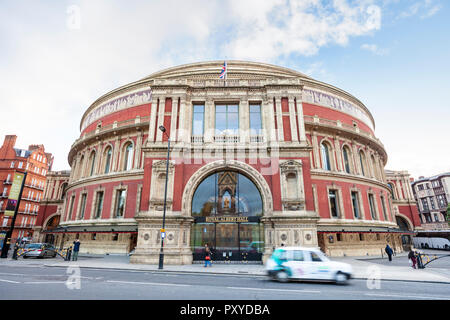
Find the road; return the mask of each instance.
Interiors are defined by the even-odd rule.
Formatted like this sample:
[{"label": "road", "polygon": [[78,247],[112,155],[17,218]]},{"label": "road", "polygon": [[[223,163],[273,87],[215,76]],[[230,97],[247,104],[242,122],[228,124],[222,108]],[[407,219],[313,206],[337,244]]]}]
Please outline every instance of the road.
[{"label": "road", "polygon": [[46,300],[153,300],[314,300],[450,300],[450,284],[396,281],[382,281],[368,284],[366,280],[353,279],[348,285],[340,286],[328,283],[304,283],[299,282],[283,283],[274,282],[263,276],[178,273],[174,272],[113,270],[84,268],[69,268],[41,266],[0,266],[0,300],[36,299]]}]

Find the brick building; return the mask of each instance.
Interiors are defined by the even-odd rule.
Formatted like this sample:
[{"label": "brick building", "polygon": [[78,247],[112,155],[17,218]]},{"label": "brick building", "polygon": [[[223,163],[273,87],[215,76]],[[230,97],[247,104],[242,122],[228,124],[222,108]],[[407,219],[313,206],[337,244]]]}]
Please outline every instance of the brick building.
[{"label": "brick building", "polygon": [[39,204],[43,197],[43,192],[45,187],[47,171],[52,167],[53,158],[50,153],[46,153],[43,145],[31,145],[26,149],[15,148],[17,136],[13,135],[6,135],[0,150],[0,212],[1,230],[5,231],[9,230],[13,217],[4,216],[7,201],[15,172],[27,172],[27,176],[20,203],[12,237],[13,242],[18,238],[31,238],[33,234],[33,228],[37,220],[39,209]]},{"label": "brick building", "polygon": [[[214,61],[183,65],[161,71],[107,93],[95,101],[85,112],[80,123],[80,136],[72,145],[68,157],[71,170],[59,227],[52,230],[53,235],[64,235],[66,245],[80,237],[82,252],[99,253],[126,253],[135,249],[131,263],[157,263],[160,250],[168,137],[171,141],[171,156],[168,169],[168,189],[166,221],[165,260],[167,264],[185,264],[200,260],[203,245],[208,242],[216,251],[215,260],[264,261],[277,245],[297,245],[319,247],[330,256],[349,255],[379,255],[388,241],[397,251],[402,251],[402,236],[410,234],[410,230],[399,229],[384,168],[387,160],[387,154],[382,143],[375,135],[375,122],[370,112],[363,103],[349,93],[296,71],[268,64],[229,60],[227,80],[217,79],[223,62]],[[158,129],[164,125],[165,133]]]},{"label": "brick building", "polygon": [[421,177],[412,183],[413,192],[419,208],[421,222],[425,230],[438,230],[449,229],[447,221],[447,207],[450,202],[450,172],[446,172],[435,176],[424,178],[426,177]]},{"label": "brick building", "polygon": [[37,220],[34,227],[33,240],[35,242],[44,242],[53,244],[56,246],[62,246],[63,243],[62,234],[54,234],[52,231],[59,226],[60,221],[64,206],[64,201],[70,175],[70,171],[49,171],[46,178],[46,184],[43,195],[43,198],[40,203]]},{"label": "brick building", "polygon": [[413,191],[411,185],[412,179],[407,171],[399,171],[385,170],[389,188],[391,193],[390,201],[391,201],[397,224],[404,233],[402,237],[402,243],[406,250],[412,243],[411,241],[416,232],[423,230],[416,200],[414,197]]}]

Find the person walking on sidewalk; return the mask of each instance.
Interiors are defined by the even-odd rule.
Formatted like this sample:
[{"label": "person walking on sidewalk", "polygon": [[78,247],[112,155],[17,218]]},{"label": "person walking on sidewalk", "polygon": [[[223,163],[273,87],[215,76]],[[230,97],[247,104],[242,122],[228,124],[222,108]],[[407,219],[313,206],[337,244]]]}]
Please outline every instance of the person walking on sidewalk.
[{"label": "person walking on sidewalk", "polygon": [[73,261],[77,261],[78,255],[79,250],[80,246],[81,243],[80,243],[79,239],[76,239],[73,243],[74,247],[73,245]]},{"label": "person walking on sidewalk", "polygon": [[204,267],[207,267],[209,263],[210,268],[212,266],[211,257],[211,251],[209,247],[208,248],[208,244],[205,244],[204,254],[205,254],[204,260],[205,258],[205,263]]},{"label": "person walking on sidewalk", "polygon": [[416,253],[411,249],[408,255],[408,258],[411,260],[412,264],[412,268],[416,269],[417,260],[416,255]]},{"label": "person walking on sidewalk", "polygon": [[389,261],[392,261],[392,257],[393,251],[391,247],[390,247],[388,243],[385,248],[385,251],[388,256]]}]

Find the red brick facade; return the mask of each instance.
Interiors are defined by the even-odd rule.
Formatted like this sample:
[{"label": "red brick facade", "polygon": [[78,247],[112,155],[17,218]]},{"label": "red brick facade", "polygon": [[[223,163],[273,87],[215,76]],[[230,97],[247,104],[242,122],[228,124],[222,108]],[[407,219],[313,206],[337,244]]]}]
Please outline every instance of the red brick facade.
[{"label": "red brick facade", "polygon": [[46,153],[43,145],[31,145],[26,149],[19,149],[15,147],[17,137],[14,135],[6,135],[0,150],[0,180],[1,184],[0,211],[1,231],[8,231],[12,222],[12,217],[4,217],[5,209],[13,179],[15,172],[27,172],[27,177],[20,202],[18,211],[12,236],[12,241],[15,242],[17,238],[31,238],[33,235],[33,228],[38,222],[40,203],[43,197],[43,193],[46,183],[46,176],[51,167],[53,159],[52,154]]}]

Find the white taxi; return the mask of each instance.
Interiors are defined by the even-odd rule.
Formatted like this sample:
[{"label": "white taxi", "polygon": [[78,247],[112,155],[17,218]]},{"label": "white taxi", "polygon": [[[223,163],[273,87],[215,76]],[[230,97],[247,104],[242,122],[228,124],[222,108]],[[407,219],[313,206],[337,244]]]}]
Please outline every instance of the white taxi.
[{"label": "white taxi", "polygon": [[266,270],[268,275],[272,278],[281,282],[286,282],[289,280],[309,280],[332,281],[338,284],[345,284],[352,276],[352,267],[348,264],[340,262],[332,261],[322,253],[319,249],[300,247],[281,247],[276,249],[266,263]]}]

